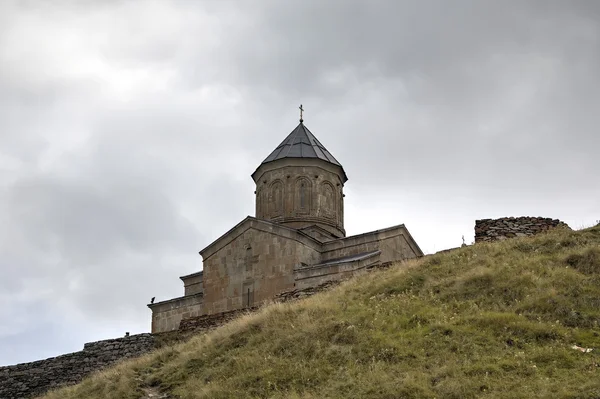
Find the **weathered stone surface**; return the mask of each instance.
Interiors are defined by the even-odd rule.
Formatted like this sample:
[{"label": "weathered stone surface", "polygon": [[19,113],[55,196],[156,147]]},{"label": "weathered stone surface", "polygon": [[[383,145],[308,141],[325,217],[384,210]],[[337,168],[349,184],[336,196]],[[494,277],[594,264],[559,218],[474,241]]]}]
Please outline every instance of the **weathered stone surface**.
[{"label": "weathered stone surface", "polygon": [[569,226],[557,219],[537,217],[507,217],[498,219],[486,219],[476,220],[475,225],[475,243],[481,242],[500,241],[508,238],[530,236],[534,235],[552,228],[559,227],[569,228]]},{"label": "weathered stone surface", "polygon": [[294,266],[301,263],[314,264],[320,260],[319,243],[307,237],[304,241],[297,230],[256,219],[249,220],[223,238],[223,244],[216,242],[216,251],[201,252],[204,259],[204,314],[219,313],[253,306],[272,298],[280,292],[294,287]]},{"label": "weathered stone surface", "polygon": [[184,288],[185,296],[195,295],[203,293],[203,271],[180,277],[184,284]]},{"label": "weathered stone surface", "polygon": [[34,397],[42,394],[51,389],[65,385],[76,384],[91,373],[112,365],[123,359],[136,357],[155,349],[155,338],[150,334],[139,334],[116,339],[99,341],[85,344],[82,351],[67,354],[43,360],[4,367],[0,367],[0,399],[17,399]]},{"label": "weathered stone surface", "polygon": [[259,307],[252,307],[250,308],[240,309],[232,311],[215,314],[199,316],[181,320],[178,331],[181,333],[191,333],[204,332],[222,325],[243,314],[255,311]]},{"label": "weathered stone surface", "polygon": [[363,272],[381,263],[381,251],[377,250],[358,254],[341,258],[329,260],[317,265],[302,265],[294,269],[295,279],[295,288],[301,290],[312,287],[316,287],[334,280],[343,280]]},{"label": "weathered stone surface", "polygon": [[203,293],[199,293],[172,299],[155,304],[149,305],[153,309],[152,324],[152,332],[163,332],[177,330],[181,319],[198,316],[203,314]]},{"label": "weathered stone surface", "polygon": [[275,297],[275,300],[281,302],[285,302],[294,300],[303,299],[330,288],[336,286],[340,284],[341,280],[332,280],[317,286],[304,288],[305,289],[295,289],[283,292],[279,294]]}]

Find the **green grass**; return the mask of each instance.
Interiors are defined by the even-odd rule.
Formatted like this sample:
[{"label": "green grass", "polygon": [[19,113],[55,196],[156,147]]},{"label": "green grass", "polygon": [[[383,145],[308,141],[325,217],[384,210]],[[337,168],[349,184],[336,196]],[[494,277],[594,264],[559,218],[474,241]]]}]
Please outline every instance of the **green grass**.
[{"label": "green grass", "polygon": [[[535,237],[509,240],[500,243],[480,244],[398,265],[354,279],[329,291],[299,302],[271,305],[211,332],[99,373],[76,386],[48,394],[45,399],[94,398],[141,398],[144,387],[154,387],[174,398],[479,398],[599,398],[600,392],[600,226],[575,232],[559,230]],[[590,354],[572,349],[573,344],[594,349]]]}]

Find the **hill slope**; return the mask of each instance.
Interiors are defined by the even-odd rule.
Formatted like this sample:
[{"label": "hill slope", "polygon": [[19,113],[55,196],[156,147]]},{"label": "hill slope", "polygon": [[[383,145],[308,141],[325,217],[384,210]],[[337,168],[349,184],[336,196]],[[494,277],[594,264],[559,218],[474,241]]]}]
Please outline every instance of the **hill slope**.
[{"label": "hill slope", "polygon": [[[600,397],[600,226],[576,232],[558,230],[544,235],[490,244],[481,244],[426,258],[360,277],[329,291],[299,302],[272,305],[252,315],[245,316],[212,332],[121,365],[86,380],[79,385],[47,395],[45,399],[84,398],[139,398],[151,390],[176,398],[375,398],[563,397],[582,398]],[[595,350],[588,353],[573,349],[573,345]]]}]

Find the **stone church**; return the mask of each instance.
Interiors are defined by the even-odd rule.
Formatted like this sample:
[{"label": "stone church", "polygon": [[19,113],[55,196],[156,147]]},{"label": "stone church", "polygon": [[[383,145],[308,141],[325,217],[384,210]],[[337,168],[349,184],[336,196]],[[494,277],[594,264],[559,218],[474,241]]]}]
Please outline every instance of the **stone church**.
[{"label": "stone church", "polygon": [[152,311],[152,333],[176,330],[182,319],[252,307],[284,291],[316,286],[328,281],[342,279],[370,268],[395,261],[419,257],[424,255],[403,224],[357,235],[346,237],[344,226],[344,185],[348,179],[343,167],[309,130],[300,118],[300,123],[270,155],[261,163],[251,176],[256,184],[256,217],[248,216],[199,252],[203,259],[203,271],[180,277],[184,286],[184,296],[147,305]]}]

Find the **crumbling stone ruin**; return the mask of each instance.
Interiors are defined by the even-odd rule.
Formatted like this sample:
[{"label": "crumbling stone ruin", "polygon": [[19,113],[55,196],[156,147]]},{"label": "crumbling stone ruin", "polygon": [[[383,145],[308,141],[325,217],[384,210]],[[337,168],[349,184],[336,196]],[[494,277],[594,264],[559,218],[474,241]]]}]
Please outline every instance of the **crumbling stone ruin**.
[{"label": "crumbling stone ruin", "polygon": [[509,238],[531,236],[548,230],[552,228],[559,227],[569,228],[569,226],[557,219],[537,217],[505,217],[497,219],[488,219],[476,220],[475,225],[475,243],[482,242],[488,242],[502,240]]}]

